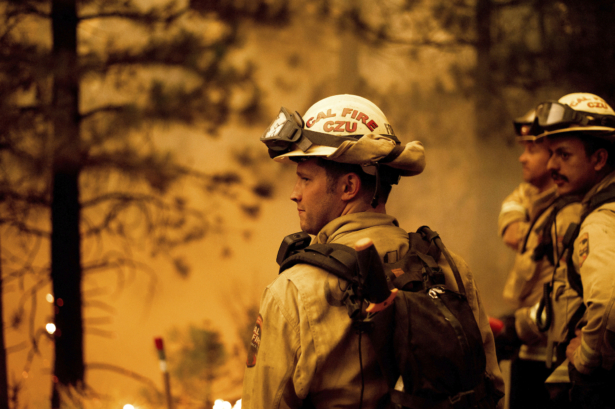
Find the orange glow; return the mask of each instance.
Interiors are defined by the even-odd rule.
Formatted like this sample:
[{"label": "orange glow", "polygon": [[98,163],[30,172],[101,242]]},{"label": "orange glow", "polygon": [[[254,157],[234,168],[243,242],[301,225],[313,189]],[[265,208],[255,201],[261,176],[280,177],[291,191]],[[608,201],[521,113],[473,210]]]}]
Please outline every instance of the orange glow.
[{"label": "orange glow", "polygon": [[241,409],[241,399],[236,402],[234,406],[230,403],[230,402],[219,399],[214,402],[214,404],[213,409]]}]

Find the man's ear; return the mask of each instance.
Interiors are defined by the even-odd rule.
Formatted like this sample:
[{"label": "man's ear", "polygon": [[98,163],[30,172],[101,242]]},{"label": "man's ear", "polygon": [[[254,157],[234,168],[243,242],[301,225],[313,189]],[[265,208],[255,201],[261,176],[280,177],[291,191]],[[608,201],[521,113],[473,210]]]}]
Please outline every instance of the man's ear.
[{"label": "man's ear", "polygon": [[354,173],[349,173],[341,177],[341,186],[343,187],[343,191],[341,199],[345,201],[349,201],[353,199],[358,196],[361,188],[361,181],[359,177]]},{"label": "man's ear", "polygon": [[592,160],[594,160],[594,170],[598,172],[600,172],[606,166],[608,159],[608,151],[603,148],[599,148],[592,156]]}]

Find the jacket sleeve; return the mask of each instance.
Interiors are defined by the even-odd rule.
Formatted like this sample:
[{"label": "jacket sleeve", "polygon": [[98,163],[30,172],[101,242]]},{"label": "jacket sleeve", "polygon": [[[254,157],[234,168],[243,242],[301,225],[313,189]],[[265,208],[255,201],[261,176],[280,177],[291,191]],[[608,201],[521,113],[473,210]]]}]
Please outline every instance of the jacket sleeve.
[{"label": "jacket sleeve", "polygon": [[[510,194],[506,197],[502,203],[501,209],[498,218],[498,233],[500,237],[502,237],[507,227],[514,222],[527,222],[528,218],[528,200],[529,202],[527,184],[522,183]],[[523,232],[527,229],[521,229]]]},{"label": "jacket sleeve", "polygon": [[[574,356],[575,366],[579,372],[587,374],[597,367],[605,365],[603,351],[613,347],[605,344],[605,339],[608,330],[612,331],[615,323],[615,313],[613,309],[615,281],[615,237],[613,233],[615,229],[615,213],[610,210],[598,210],[589,215],[585,220],[574,245],[573,261],[579,268],[583,289],[583,300],[587,308],[585,315],[586,325],[582,328],[581,347],[577,349]],[[607,366],[613,362],[606,362]]]},{"label": "jacket sleeve", "polygon": [[253,336],[243,382],[242,405],[243,409],[282,408],[298,408],[302,407],[302,401],[296,396],[293,380],[297,361],[300,354],[299,327],[298,319],[277,295],[275,288],[276,282],[284,279],[281,275],[274,283],[266,288],[262,297],[259,315]]}]

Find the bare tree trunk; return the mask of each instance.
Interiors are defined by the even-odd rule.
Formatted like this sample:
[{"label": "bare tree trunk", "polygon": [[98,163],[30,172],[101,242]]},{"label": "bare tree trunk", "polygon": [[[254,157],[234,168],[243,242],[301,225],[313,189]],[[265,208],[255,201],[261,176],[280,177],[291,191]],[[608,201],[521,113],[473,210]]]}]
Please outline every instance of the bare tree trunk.
[{"label": "bare tree trunk", "polygon": [[6,352],[4,336],[3,303],[3,285],[2,268],[1,257],[0,260],[0,409],[9,409],[9,404],[7,371]]},{"label": "bare tree trunk", "polygon": [[81,387],[84,379],[83,333],[81,289],[82,272],[81,267],[79,226],[80,218],[80,210],[78,181],[80,172],[79,157],[79,77],[77,61],[77,19],[76,0],[52,0],[53,62],[54,73],[53,94],[53,122],[54,134],[53,183],[51,213],[52,232],[51,243],[51,272],[52,284],[55,300],[55,348],[54,379],[52,387],[52,408],[60,408],[60,387]]},{"label": "bare tree trunk", "polygon": [[476,46],[477,60],[475,76],[475,115],[476,123],[475,128],[479,140],[488,138],[498,126],[494,120],[494,110],[498,108],[494,104],[493,85],[493,81],[491,73],[491,25],[492,7],[491,0],[477,0],[476,7],[476,22],[477,42]]},{"label": "bare tree trunk", "polygon": [[357,94],[359,82],[359,42],[354,33],[348,30],[342,30],[339,35],[341,39],[340,43],[339,58],[339,68],[336,91],[339,94]]}]

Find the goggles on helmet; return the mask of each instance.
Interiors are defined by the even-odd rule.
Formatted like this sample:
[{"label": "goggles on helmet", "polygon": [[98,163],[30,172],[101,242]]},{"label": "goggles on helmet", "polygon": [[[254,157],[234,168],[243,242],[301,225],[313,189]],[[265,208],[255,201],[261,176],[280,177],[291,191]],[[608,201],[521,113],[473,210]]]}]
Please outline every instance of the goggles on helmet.
[{"label": "goggles on helmet", "polygon": [[615,117],[608,115],[603,115],[587,112],[574,110],[568,105],[552,101],[548,101],[539,104],[535,109],[537,125],[546,131],[551,131],[566,128],[573,124],[584,126],[594,125],[615,127]]},{"label": "goggles on helmet", "polygon": [[532,136],[537,136],[544,131],[538,126],[536,119],[536,114],[534,108],[522,116],[513,120],[513,123],[515,130],[516,135],[522,139],[526,140],[530,140]]},{"label": "goggles on helmet", "polygon": [[291,114],[286,108],[282,107],[277,117],[266,130],[260,138],[261,141],[266,144],[271,158],[287,153],[293,149],[293,144],[296,144],[299,148],[305,152],[313,145],[320,145],[333,147],[337,147],[345,141],[355,141],[364,135],[351,135],[341,136],[326,134],[305,129],[303,120],[297,112]]}]

